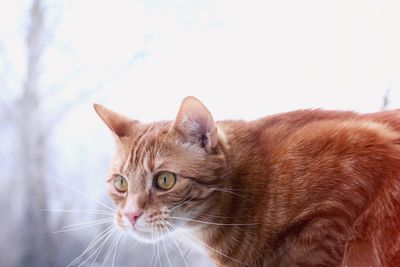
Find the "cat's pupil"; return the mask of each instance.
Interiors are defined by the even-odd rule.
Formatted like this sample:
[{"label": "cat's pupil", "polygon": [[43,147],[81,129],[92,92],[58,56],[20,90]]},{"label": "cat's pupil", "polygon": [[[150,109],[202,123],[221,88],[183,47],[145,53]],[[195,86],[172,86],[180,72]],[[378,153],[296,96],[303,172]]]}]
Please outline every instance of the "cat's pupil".
[{"label": "cat's pupil", "polygon": [[168,176],[164,175],[163,180],[166,185],[167,182],[167,177]]}]

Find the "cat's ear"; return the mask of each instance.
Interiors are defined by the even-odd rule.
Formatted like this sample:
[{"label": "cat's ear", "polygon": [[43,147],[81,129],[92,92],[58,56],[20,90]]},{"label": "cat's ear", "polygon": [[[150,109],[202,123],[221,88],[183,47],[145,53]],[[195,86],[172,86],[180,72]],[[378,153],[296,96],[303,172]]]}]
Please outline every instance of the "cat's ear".
[{"label": "cat's ear", "polygon": [[211,152],[213,148],[218,144],[218,138],[217,127],[211,114],[207,108],[197,99],[193,97],[189,96],[184,99],[179,110],[178,114],[174,123],[174,127],[186,138],[191,142],[195,142],[200,144],[207,152]]},{"label": "cat's ear", "polygon": [[107,108],[103,106],[98,104],[93,104],[94,108],[96,112],[99,116],[111,130],[117,137],[123,137],[128,135],[132,129],[136,121],[130,119]]}]

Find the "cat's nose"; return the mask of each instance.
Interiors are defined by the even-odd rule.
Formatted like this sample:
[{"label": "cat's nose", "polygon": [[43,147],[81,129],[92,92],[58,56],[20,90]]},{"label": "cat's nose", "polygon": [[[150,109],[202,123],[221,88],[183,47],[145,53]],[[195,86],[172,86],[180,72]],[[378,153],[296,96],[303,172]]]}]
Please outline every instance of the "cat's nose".
[{"label": "cat's nose", "polygon": [[143,213],[143,211],[142,210],[138,210],[136,211],[128,211],[124,212],[124,216],[130,221],[132,225],[135,225],[136,222]]}]

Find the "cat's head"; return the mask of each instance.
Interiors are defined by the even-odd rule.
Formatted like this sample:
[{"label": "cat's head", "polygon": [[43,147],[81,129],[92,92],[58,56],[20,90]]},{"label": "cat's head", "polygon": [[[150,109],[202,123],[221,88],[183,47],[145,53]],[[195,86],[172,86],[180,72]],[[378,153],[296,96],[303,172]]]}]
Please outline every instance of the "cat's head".
[{"label": "cat's head", "polygon": [[175,121],[158,122],[146,124],[128,118],[96,104],[94,109],[115,135],[117,150],[111,166],[110,174],[107,180],[109,193],[117,208],[115,223],[121,229],[129,232],[142,241],[152,242],[180,228],[189,227],[197,227],[195,218],[204,215],[213,207],[212,196],[216,188],[224,182],[222,177],[226,167],[222,134],[215,123],[211,114],[201,102],[193,97],[184,98]]}]

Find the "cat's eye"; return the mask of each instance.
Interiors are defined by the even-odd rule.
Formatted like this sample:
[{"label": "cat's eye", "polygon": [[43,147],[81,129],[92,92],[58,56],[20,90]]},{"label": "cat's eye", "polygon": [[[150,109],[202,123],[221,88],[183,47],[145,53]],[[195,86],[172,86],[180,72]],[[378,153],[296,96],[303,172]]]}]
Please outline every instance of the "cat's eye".
[{"label": "cat's eye", "polygon": [[158,173],[156,177],[155,178],[155,182],[157,187],[163,190],[169,190],[174,186],[176,182],[176,175],[170,172],[164,171],[159,173]]},{"label": "cat's eye", "polygon": [[126,192],[128,188],[128,181],[124,177],[120,175],[116,175],[114,179],[114,186],[116,190],[122,193]]}]

